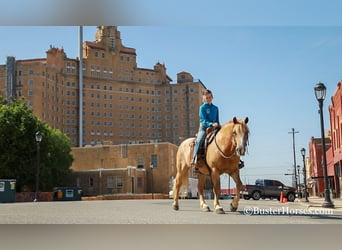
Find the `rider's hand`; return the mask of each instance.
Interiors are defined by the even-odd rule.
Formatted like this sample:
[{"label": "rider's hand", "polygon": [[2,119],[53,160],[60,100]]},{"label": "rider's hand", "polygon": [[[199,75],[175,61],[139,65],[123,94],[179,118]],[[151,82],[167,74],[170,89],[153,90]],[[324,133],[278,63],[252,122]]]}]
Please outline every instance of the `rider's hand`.
[{"label": "rider's hand", "polygon": [[211,125],[215,128],[219,126],[220,125],[216,122]]}]

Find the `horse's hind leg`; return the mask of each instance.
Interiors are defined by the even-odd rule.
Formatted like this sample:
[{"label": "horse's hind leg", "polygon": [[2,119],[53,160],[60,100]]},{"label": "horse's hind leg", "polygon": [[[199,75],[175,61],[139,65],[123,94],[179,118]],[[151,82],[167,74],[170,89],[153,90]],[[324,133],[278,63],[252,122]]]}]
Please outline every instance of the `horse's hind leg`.
[{"label": "horse's hind leg", "polygon": [[182,179],[180,170],[179,172],[178,170],[174,181],[173,192],[173,209],[175,210],[179,210],[179,193],[182,183]]},{"label": "horse's hind leg", "polygon": [[236,170],[231,176],[236,184],[236,195],[230,205],[230,209],[233,213],[234,212],[237,210],[239,204],[240,196],[240,191],[242,190],[242,186],[243,186],[240,178],[239,171],[240,170]]}]

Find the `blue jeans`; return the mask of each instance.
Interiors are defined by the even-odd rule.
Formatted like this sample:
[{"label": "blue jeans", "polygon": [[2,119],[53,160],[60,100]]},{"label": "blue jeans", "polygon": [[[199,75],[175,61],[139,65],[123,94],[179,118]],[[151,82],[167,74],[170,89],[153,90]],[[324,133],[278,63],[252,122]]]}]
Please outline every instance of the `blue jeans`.
[{"label": "blue jeans", "polygon": [[197,135],[197,136],[194,148],[192,159],[192,163],[194,163],[199,150],[199,149],[203,143],[206,136],[206,127],[205,127],[201,125],[200,125]]}]

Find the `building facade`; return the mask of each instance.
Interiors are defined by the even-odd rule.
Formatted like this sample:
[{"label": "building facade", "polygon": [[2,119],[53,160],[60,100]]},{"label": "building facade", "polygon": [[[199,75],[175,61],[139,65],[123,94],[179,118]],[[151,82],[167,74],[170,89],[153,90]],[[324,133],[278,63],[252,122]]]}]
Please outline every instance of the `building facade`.
[{"label": "building facade", "polygon": [[342,197],[341,191],[342,189],[342,179],[341,175],[342,169],[342,82],[337,83],[337,88],[334,94],[331,98],[331,105],[329,105],[330,122],[331,138],[332,146],[331,151],[329,155],[330,160],[328,164],[328,175],[333,177],[333,183],[331,183],[334,192],[336,197]]},{"label": "building facade", "polygon": [[86,41],[82,43],[82,53],[79,58],[68,58],[64,50],[60,48],[50,47],[46,53],[46,58],[40,58],[24,60],[17,60],[13,57],[8,57],[6,63],[0,66],[0,96],[7,99],[24,96],[35,114],[54,128],[59,129],[69,137],[73,146],[100,145],[105,141],[109,141],[113,144],[133,144],[151,142],[168,142],[178,145],[180,141],[187,137],[194,136],[198,128],[198,108],[202,101],[202,91],[206,88],[200,80],[195,80],[189,72],[181,72],[177,74],[177,80],[174,84],[167,74],[165,65],[157,62],[152,69],[141,68],[137,67],[137,54],[134,48],[125,47],[122,42],[120,32],[116,26],[98,26],[94,42]]},{"label": "building facade", "polygon": [[102,145],[98,145],[93,147],[76,147],[72,149],[72,153],[75,160],[72,165],[72,186],[81,187],[85,196],[132,193],[130,194],[157,193],[168,194],[171,188],[172,179],[175,175],[176,171],[176,158],[177,146],[170,143],[127,144],[117,145],[112,145],[111,142],[106,142]]},{"label": "building facade", "polygon": [[[309,176],[307,176],[307,183],[308,191],[311,196],[318,196],[322,197],[324,195],[325,189],[324,176],[322,160],[323,162],[323,155],[322,157],[323,151],[322,142],[321,138],[314,138],[312,137],[309,143],[309,151],[310,153],[309,158],[308,171]],[[326,157],[328,168],[328,174],[329,186],[333,188],[334,178],[331,172],[331,158],[331,154],[327,153],[331,151],[331,141],[329,137],[325,137],[325,143],[327,152],[326,153]]]},{"label": "building facade", "polygon": [[[328,182],[328,186],[331,192],[332,198],[338,198],[342,197],[342,179],[341,175],[342,169],[342,82],[338,82],[336,91],[331,98],[331,103],[328,108],[329,110],[329,115],[330,127],[325,139],[326,149],[327,172]],[[321,138],[312,138],[309,144],[310,156],[310,175],[308,179],[307,177],[309,190],[311,195],[319,196],[323,196],[325,191],[324,172],[323,173],[322,157],[323,151]]]}]

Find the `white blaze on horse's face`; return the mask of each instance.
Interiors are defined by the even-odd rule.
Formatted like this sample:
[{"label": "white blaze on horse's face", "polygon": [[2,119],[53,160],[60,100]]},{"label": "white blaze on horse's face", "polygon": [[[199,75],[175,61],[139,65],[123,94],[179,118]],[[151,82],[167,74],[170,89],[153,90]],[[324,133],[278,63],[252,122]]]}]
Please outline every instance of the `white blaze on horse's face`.
[{"label": "white blaze on horse's face", "polygon": [[244,156],[246,151],[246,146],[247,146],[249,130],[247,126],[248,120],[248,116],[244,121],[240,120],[238,120],[235,118],[233,119],[235,126],[234,124],[233,131],[233,136],[236,147],[236,154],[239,156]]}]

